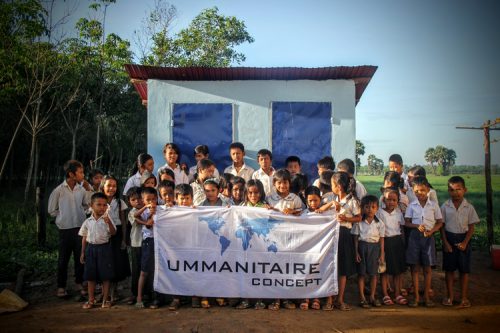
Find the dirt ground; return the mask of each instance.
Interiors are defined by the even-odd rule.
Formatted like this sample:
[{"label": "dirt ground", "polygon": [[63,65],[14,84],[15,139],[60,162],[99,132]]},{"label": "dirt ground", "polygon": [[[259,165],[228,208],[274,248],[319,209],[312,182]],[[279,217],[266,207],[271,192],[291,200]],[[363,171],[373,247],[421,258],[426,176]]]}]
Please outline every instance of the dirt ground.
[{"label": "dirt ground", "polygon": [[[55,287],[49,286],[29,289],[23,297],[32,304],[22,312],[0,315],[0,332],[6,333],[11,332],[144,332],[316,332],[449,332],[500,332],[500,271],[491,270],[491,261],[488,253],[473,252],[473,272],[470,284],[470,299],[473,305],[470,309],[461,309],[444,307],[439,303],[445,294],[444,285],[444,274],[439,269],[433,272],[433,287],[436,293],[435,300],[437,304],[435,308],[420,307],[416,309],[396,305],[366,310],[357,307],[357,291],[355,278],[348,281],[346,300],[353,306],[353,310],[349,312],[334,311],[330,312],[319,311],[281,310],[277,312],[266,310],[257,311],[252,309],[244,310],[213,307],[207,310],[184,307],[175,312],[168,311],[165,306],[155,310],[139,310],[123,303],[118,303],[110,309],[100,309],[82,310],[81,304],[73,300],[60,300],[53,296]],[[127,294],[128,290],[123,290],[122,294]]]}]

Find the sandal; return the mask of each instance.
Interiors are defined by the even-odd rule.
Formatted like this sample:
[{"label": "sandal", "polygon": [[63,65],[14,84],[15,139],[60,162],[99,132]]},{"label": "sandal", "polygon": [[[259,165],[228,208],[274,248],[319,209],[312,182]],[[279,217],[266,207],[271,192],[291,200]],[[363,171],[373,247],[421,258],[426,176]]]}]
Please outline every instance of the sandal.
[{"label": "sandal", "polygon": [[159,303],[156,299],[154,302],[149,305],[149,309],[158,309],[159,307]]},{"label": "sandal", "polygon": [[303,300],[305,301],[301,302],[300,307],[301,310],[308,310],[309,308],[309,301],[307,300]]},{"label": "sandal", "polygon": [[136,297],[132,296],[130,297],[126,300],[126,304],[129,305],[133,305],[135,302],[135,298]]},{"label": "sandal", "polygon": [[360,306],[361,307],[367,309],[371,307],[369,303],[364,299],[362,300],[361,300],[359,304]]},{"label": "sandal", "polygon": [[339,309],[341,311],[348,311],[352,310],[351,306],[349,304],[345,303],[339,303],[335,304],[335,307]]},{"label": "sandal", "polygon": [[402,288],[400,291],[401,296],[406,297],[408,296],[408,292],[407,289]]},{"label": "sandal", "polygon": [[89,309],[93,308],[95,304],[95,300],[90,300],[86,302],[85,302],[82,307],[84,309]]},{"label": "sandal", "polygon": [[205,309],[211,308],[210,307],[210,305],[208,299],[204,298],[201,301],[201,307]]},{"label": "sandal", "polygon": [[236,309],[246,309],[250,308],[250,302],[249,304],[248,300],[242,300],[236,307]]},{"label": "sandal", "polygon": [[62,289],[58,289],[56,295],[59,298],[64,298],[68,297],[68,294],[66,290]]},{"label": "sandal", "polygon": [[269,303],[268,309],[271,310],[276,311],[280,309],[280,301],[278,300],[276,301],[275,301],[270,304]]},{"label": "sandal", "polygon": [[198,297],[192,297],[192,308],[200,308],[201,306],[200,301]]},{"label": "sandal", "polygon": [[218,305],[218,306],[222,307],[227,305],[227,304],[224,298],[216,298],[216,302]]},{"label": "sandal", "polygon": [[178,299],[173,299],[169,305],[168,308],[171,311],[177,311],[179,309],[180,305],[180,300]]},{"label": "sandal", "polygon": [[400,305],[407,305],[408,303],[407,299],[404,297],[400,295],[395,298],[395,302]]},{"label": "sandal", "polygon": [[382,302],[383,300],[384,305],[391,306],[389,305],[394,305],[394,303],[390,296],[384,296]]},{"label": "sandal", "polygon": [[254,309],[259,310],[265,309],[266,307],[265,303],[260,300],[256,302],[254,306]]},{"label": "sandal", "polygon": [[101,304],[101,308],[110,308],[112,306],[112,302],[108,301],[103,301],[102,306]]},{"label": "sandal", "polygon": [[425,307],[430,308],[431,308],[435,307],[435,303],[431,300],[428,300],[424,302]]},{"label": "sandal", "polygon": [[321,304],[319,299],[314,299],[312,304],[311,307],[312,309],[316,310],[320,310],[321,308]]},{"label": "sandal", "polygon": [[469,300],[467,299],[465,299],[461,301],[459,305],[457,305],[457,307],[458,309],[469,308],[471,307],[471,304]]},{"label": "sandal", "polygon": [[442,300],[442,305],[445,306],[449,307],[453,305],[453,301],[449,298],[446,298]]},{"label": "sandal", "polygon": [[408,304],[408,306],[413,308],[417,308],[419,305],[418,301],[414,300],[411,300]]},{"label": "sandal", "polygon": [[287,309],[291,310],[296,309],[296,304],[289,300],[284,300],[283,303],[284,308]]},{"label": "sandal", "polygon": [[382,305],[378,299],[376,298],[371,300],[370,301],[371,305],[372,305],[376,307],[381,307]]},{"label": "sandal", "polygon": [[135,304],[135,308],[142,309],[145,307],[143,302],[141,300],[140,302],[136,302]]},{"label": "sandal", "polygon": [[327,311],[331,311],[335,308],[334,307],[333,303],[326,303],[322,306],[322,310]]}]

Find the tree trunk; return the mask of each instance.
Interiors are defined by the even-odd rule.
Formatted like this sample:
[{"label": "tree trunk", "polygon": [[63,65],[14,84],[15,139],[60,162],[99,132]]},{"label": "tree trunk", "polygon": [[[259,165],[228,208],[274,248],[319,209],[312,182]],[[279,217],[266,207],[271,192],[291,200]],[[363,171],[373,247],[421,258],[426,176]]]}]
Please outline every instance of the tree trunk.
[{"label": "tree trunk", "polygon": [[32,138],[30,154],[29,165],[26,182],[24,194],[24,202],[26,203],[27,200],[30,187],[32,176],[34,166],[35,150],[37,135],[34,133],[32,133]]},{"label": "tree trunk", "polygon": [[70,159],[74,160],[76,156],[76,137],[77,133],[76,130],[72,132],[72,146],[71,157]]},{"label": "tree trunk", "polygon": [[35,190],[35,192],[38,185],[39,173],[38,174],[39,164],[40,146],[41,145],[37,142],[35,146],[35,159],[33,175],[33,180],[32,182],[33,186],[33,190]]},{"label": "tree trunk", "polygon": [[98,118],[97,121],[97,128],[96,141],[96,145],[94,163],[94,168],[98,168],[99,149],[100,133],[100,124]]}]

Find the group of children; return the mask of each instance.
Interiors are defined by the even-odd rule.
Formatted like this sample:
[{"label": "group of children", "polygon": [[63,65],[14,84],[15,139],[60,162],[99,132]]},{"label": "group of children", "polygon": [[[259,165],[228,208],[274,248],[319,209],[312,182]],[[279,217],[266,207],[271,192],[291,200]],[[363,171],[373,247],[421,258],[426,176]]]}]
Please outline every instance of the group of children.
[{"label": "group of children", "polygon": [[[347,278],[358,273],[359,305],[364,308],[396,304],[416,307],[422,304],[428,307],[434,307],[431,268],[436,265],[434,233],[440,231],[443,245],[443,267],[445,271],[447,295],[441,303],[446,306],[454,305],[454,271],[460,271],[461,293],[459,307],[470,307],[467,291],[471,251],[470,241],[476,224],[479,220],[474,208],[464,197],[467,190],[463,178],[455,176],[448,180],[449,200],[439,207],[436,194],[427,180],[423,167],[414,167],[404,174],[402,157],[396,153],[389,158],[389,171],[385,175],[380,197],[368,194],[363,185],[353,177],[355,170],[354,161],[347,159],[340,161],[336,167],[332,158],[327,156],[318,161],[318,177],[310,187],[306,178],[301,172],[301,159],[294,155],[286,159],[286,168],[275,170],[272,165],[272,153],[266,149],[258,151],[257,157],[260,168],[255,171],[244,163],[245,150],[243,144],[237,142],[230,144],[229,153],[233,162],[220,177],[215,164],[210,160],[208,146],[198,145],[193,152],[198,164],[190,169],[179,164],[180,150],[174,143],[167,143],[163,151],[166,163],[153,175],[154,161],[150,154],[139,154],[133,175],[127,180],[123,193],[127,197],[128,205],[122,200],[116,179],[97,170],[91,170],[88,183],[84,178],[84,167],[79,161],[71,160],[65,164],[66,180],[53,191],[49,200],[49,213],[56,218],[59,234],[58,285],[57,296],[65,298],[68,263],[72,253],[75,264],[75,282],[82,298],[87,299],[82,308],[89,309],[96,305],[96,286],[99,281],[102,291],[102,307],[107,308],[118,300],[116,284],[131,275],[132,296],[127,303],[144,309],[144,295],[150,294],[149,308],[157,308],[165,296],[154,292],[152,285],[154,266],[154,228],[156,212],[174,206],[187,207],[240,205],[274,210],[290,215],[333,213],[340,224],[338,244],[338,295],[332,295],[324,299],[284,300],[214,299],[219,306],[229,304],[239,309],[253,308],[278,310],[282,307],[293,310],[298,304],[301,309],[350,310],[351,306],[344,301]],[[209,308],[211,303],[209,299],[190,295],[191,307]],[[188,295],[171,295],[169,310],[177,310]],[[408,265],[411,269],[412,287],[403,289],[403,277]],[[423,303],[419,301],[419,270],[424,274]],[[381,275],[382,303],[376,296],[377,278]],[[365,284],[369,276],[369,296],[365,296]],[[409,292],[414,295],[411,300],[407,299]]]}]

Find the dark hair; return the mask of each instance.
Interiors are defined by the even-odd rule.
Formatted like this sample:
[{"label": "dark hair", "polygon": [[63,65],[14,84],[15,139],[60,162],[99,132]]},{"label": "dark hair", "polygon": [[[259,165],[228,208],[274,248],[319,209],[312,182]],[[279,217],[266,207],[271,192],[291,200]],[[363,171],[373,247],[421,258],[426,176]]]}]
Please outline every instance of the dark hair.
[{"label": "dark hair", "polygon": [[465,182],[465,181],[462,177],[458,176],[452,176],[448,181],[448,185],[453,184],[461,184],[464,188],[466,187]]},{"label": "dark hair", "polygon": [[219,179],[215,178],[207,178],[203,183],[203,187],[204,189],[205,185],[212,185],[216,186],[219,191],[220,189],[220,183]]},{"label": "dark hair", "polygon": [[133,167],[131,173],[130,177],[131,176],[138,172],[139,168],[144,165],[147,161],[152,160],[153,160],[153,157],[150,155],[146,153],[142,153],[138,155],[136,162]]},{"label": "dark hair", "polygon": [[155,181],[155,187],[157,186],[158,182],[156,177],[151,173],[146,171],[146,172],[143,173],[140,179],[141,186],[143,186],[146,181],[150,179],[154,179]]},{"label": "dark hair", "polygon": [[69,174],[72,173],[74,174],[80,168],[82,168],[83,170],[84,167],[82,163],[76,160],[69,160],[64,164],[63,168],[64,172],[65,170],[66,178],[69,178]]},{"label": "dark hair", "polygon": [[197,145],[194,149],[194,155],[198,154],[209,155],[209,149],[207,145]]},{"label": "dark hair", "polygon": [[[246,185],[247,189],[252,186],[256,186],[258,189],[260,196],[260,200],[261,202],[265,202],[265,192],[264,187],[261,181],[257,179],[250,179],[247,183]],[[248,200],[248,194],[247,190],[245,194],[246,200],[247,202]]]},{"label": "dark hair", "polygon": [[[371,204],[376,204],[378,208],[379,204],[379,201],[377,197],[373,195],[366,195],[361,199],[361,203],[360,204],[362,210],[364,206]],[[376,215],[374,218],[375,222],[379,222],[379,220]],[[365,219],[366,217],[364,213],[362,215],[362,219]]]},{"label": "dark hair", "polygon": [[245,152],[245,149],[243,144],[239,142],[234,142],[230,144],[229,149],[229,150],[234,149],[239,149],[243,152]]},{"label": "dark hair", "polygon": [[134,186],[134,187],[129,188],[126,194],[127,199],[130,200],[130,198],[135,197],[140,197],[141,195],[142,190],[141,187]]},{"label": "dark hair", "polygon": [[285,165],[288,166],[289,163],[293,162],[297,162],[299,165],[299,166],[301,165],[301,161],[299,157],[294,155],[290,155],[292,156],[288,156],[285,161]]},{"label": "dark hair", "polygon": [[400,192],[398,188],[396,187],[388,187],[383,189],[382,192],[383,198],[388,193],[395,193],[397,195],[398,201],[399,203],[400,197]]},{"label": "dark hair", "polygon": [[272,161],[272,152],[270,150],[266,149],[263,149],[259,150],[257,154],[257,158],[259,158],[261,156],[266,156],[267,154]]},{"label": "dark hair", "polygon": [[202,159],[198,161],[197,166],[197,171],[202,170],[204,170],[212,166],[215,166],[214,162],[208,159]]},{"label": "dark hair", "polygon": [[421,176],[426,177],[426,169],[421,166],[414,166],[408,170],[408,173],[410,173],[415,177]]},{"label": "dark hair", "polygon": [[98,199],[103,199],[107,201],[107,198],[105,194],[101,192],[97,192],[93,194],[92,193],[91,200],[91,204],[92,204]]},{"label": "dark hair", "polygon": [[106,181],[110,180],[114,180],[115,181],[117,186],[116,191],[116,192],[113,198],[117,200],[118,204],[118,211],[121,211],[121,197],[120,193],[121,193],[119,186],[118,180],[112,175],[105,175],[102,180],[98,191],[103,193],[103,189],[106,182]]},{"label": "dark hair", "polygon": [[172,181],[168,180],[164,180],[160,182],[158,186],[158,191],[163,188],[170,188],[175,189],[175,183]]},{"label": "dark hair", "polygon": [[290,192],[291,192],[298,195],[300,192],[307,188],[308,182],[307,176],[303,174],[299,173],[297,173],[291,177]]},{"label": "dark hair", "polygon": [[403,160],[401,156],[402,155],[396,154],[392,154],[389,158],[389,162],[393,162],[398,164],[402,166],[403,164]]},{"label": "dark hair", "polygon": [[181,155],[181,153],[180,148],[174,143],[166,143],[163,149],[163,154],[165,154],[168,148],[169,148],[175,151],[178,156],[178,160],[176,161],[177,163]]},{"label": "dark hair", "polygon": [[178,195],[191,195],[192,198],[193,196],[193,190],[191,186],[187,184],[183,183],[175,186],[175,197],[177,198]]},{"label": "dark hair", "polygon": [[337,166],[337,169],[340,170],[344,171],[352,175],[355,173],[355,163],[350,159],[345,159],[341,161],[340,161]]},{"label": "dark hair", "polygon": [[245,186],[246,184],[246,182],[244,178],[237,176],[235,176],[231,179],[230,183],[231,181],[232,186],[239,184]]},{"label": "dark hair", "polygon": [[235,176],[229,173],[225,173],[220,177],[220,181],[221,189],[228,189],[231,193],[233,184],[231,183],[231,179]]},{"label": "dark hair", "polygon": [[307,198],[308,195],[316,195],[321,198],[321,192],[319,188],[315,186],[308,186],[305,190],[305,197]]},{"label": "dark hair", "polygon": [[330,170],[326,170],[320,175],[319,180],[319,188],[322,193],[327,193],[332,191],[331,183],[331,179],[334,173],[334,171]]},{"label": "dark hair", "polygon": [[430,188],[431,188],[431,186],[428,181],[426,177],[422,176],[418,176],[414,178],[413,181],[412,187],[422,185],[426,186]]},{"label": "dark hair", "polygon": [[354,178],[350,176],[347,172],[341,171],[337,171],[332,175],[331,180],[333,182],[341,186],[342,189],[345,193],[350,194],[356,199],[357,199],[356,188],[356,182]]},{"label": "dark hair", "polygon": [[92,178],[99,174],[103,175],[104,177],[104,173],[101,169],[95,168],[93,169],[91,169],[89,173],[89,179],[92,180]]},{"label": "dark hair", "polygon": [[387,171],[384,176],[384,182],[387,181],[388,181],[391,183],[391,187],[403,188],[404,186],[404,180],[397,171]]},{"label": "dark hair", "polygon": [[317,166],[324,169],[333,170],[335,169],[335,163],[333,157],[329,156],[325,156],[319,160],[317,164]]},{"label": "dark hair", "polygon": [[141,196],[144,196],[149,194],[156,195],[154,196],[158,197],[158,193],[156,189],[155,188],[147,187],[142,187],[141,190]]},{"label": "dark hair", "polygon": [[278,170],[274,173],[273,180],[273,184],[277,181],[288,181],[291,185],[291,176],[290,172],[286,169],[282,169],[284,168]]},{"label": "dark hair", "polygon": [[162,174],[168,174],[171,178],[175,180],[175,174],[170,168],[164,167],[162,168],[160,168],[158,172],[158,179],[160,179]]}]

